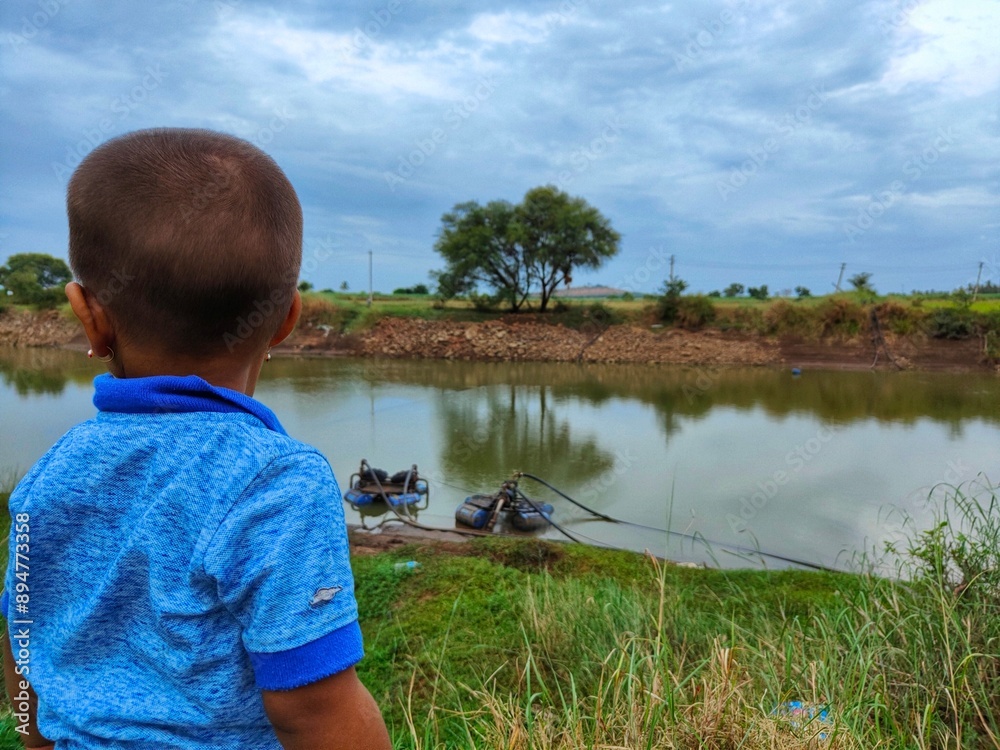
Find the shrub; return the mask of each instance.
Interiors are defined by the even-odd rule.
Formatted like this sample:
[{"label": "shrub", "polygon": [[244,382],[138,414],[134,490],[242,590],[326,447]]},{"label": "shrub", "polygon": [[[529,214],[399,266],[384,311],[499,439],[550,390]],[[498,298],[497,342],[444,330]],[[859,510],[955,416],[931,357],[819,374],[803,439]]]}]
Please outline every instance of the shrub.
[{"label": "shrub", "polygon": [[658,312],[660,319],[667,323],[674,323],[677,318],[680,305],[681,295],[688,285],[686,281],[678,278],[664,282],[663,293],[659,299]]},{"label": "shrub", "polygon": [[871,283],[872,274],[868,272],[861,272],[848,279],[849,282],[857,292],[867,292],[874,293],[874,288]]},{"label": "shrub", "polygon": [[46,310],[58,308],[66,299],[66,295],[62,288],[56,289],[43,289],[36,291],[32,298],[31,303],[36,310]]},{"label": "shrub", "polygon": [[986,360],[991,363],[1000,362],[1000,334],[996,331],[987,331],[984,335],[984,340],[983,355]]},{"label": "shrub", "polygon": [[621,316],[601,302],[594,302],[587,305],[563,305],[563,310],[559,322],[567,327],[577,329],[589,335],[596,335],[610,326],[621,322]]},{"label": "shrub", "polygon": [[675,320],[676,324],[689,329],[696,330],[715,320],[716,316],[715,307],[710,299],[704,295],[695,295],[679,299]]},{"label": "shrub", "polygon": [[855,301],[845,297],[834,297],[826,300],[820,305],[817,312],[821,327],[821,334],[825,336],[834,335],[856,336],[868,324],[868,318],[863,307]]},{"label": "shrub", "polygon": [[877,305],[874,309],[883,330],[888,330],[899,335],[908,335],[917,330],[924,317],[923,313],[909,306],[893,301],[888,301]]},{"label": "shrub", "polygon": [[765,332],[771,334],[793,333],[802,335],[806,335],[815,329],[816,313],[804,307],[795,305],[786,300],[782,299],[774,302],[763,312],[763,321]]},{"label": "shrub", "polygon": [[769,295],[768,285],[762,285],[759,287],[750,287],[748,290],[748,294],[751,298],[763,301],[768,299]]},{"label": "shrub", "polygon": [[[481,312],[487,312],[494,311],[498,305],[500,301],[497,295],[483,294],[476,292],[471,292],[468,296],[469,301],[475,310]],[[556,306],[558,307],[558,302]]]},{"label": "shrub", "polygon": [[717,310],[717,327],[722,330],[747,331],[762,333],[767,332],[767,326],[764,321],[762,308],[755,306],[751,307],[742,305],[735,307],[724,307]]},{"label": "shrub", "polygon": [[934,311],[929,322],[929,334],[936,338],[943,338],[951,340],[964,340],[975,334],[976,328],[974,315],[967,309],[952,309],[945,308]]},{"label": "shrub", "polygon": [[358,310],[354,308],[339,306],[322,297],[307,297],[302,299],[302,310],[300,319],[302,327],[312,327],[327,326],[339,333],[343,332],[360,314]]}]

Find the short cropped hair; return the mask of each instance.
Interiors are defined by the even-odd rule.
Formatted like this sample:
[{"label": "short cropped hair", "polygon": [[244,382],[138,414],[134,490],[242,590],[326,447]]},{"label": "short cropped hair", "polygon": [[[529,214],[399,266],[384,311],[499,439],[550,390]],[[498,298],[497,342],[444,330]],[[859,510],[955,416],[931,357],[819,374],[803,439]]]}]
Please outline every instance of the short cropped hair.
[{"label": "short cropped hair", "polygon": [[204,357],[267,344],[287,315],[296,286],[302,254],[302,211],[293,187],[279,166],[259,148],[239,138],[209,130],[167,128],[137,131],[110,140],[92,151],[77,168],[68,185],[69,261],[77,278],[109,312],[120,336],[137,344],[148,343],[166,350]]}]

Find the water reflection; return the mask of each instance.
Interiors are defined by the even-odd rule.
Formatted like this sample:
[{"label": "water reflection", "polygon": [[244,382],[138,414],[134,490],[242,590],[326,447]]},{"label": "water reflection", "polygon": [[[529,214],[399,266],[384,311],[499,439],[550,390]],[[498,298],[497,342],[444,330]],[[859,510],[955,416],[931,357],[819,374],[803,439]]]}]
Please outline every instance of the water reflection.
[{"label": "water reflection", "polygon": [[103,370],[100,366],[87,360],[86,356],[60,350],[39,348],[0,348],[0,380],[5,385],[13,388],[19,396],[40,395],[57,395],[62,393],[69,382],[88,383]]},{"label": "water reflection", "polygon": [[[599,405],[614,399],[637,399],[653,406],[664,415],[664,431],[669,435],[678,428],[678,417],[696,421],[723,406],[745,411],[759,408],[772,417],[783,418],[795,415],[810,415],[823,421],[841,424],[870,419],[905,424],[928,418],[947,423],[960,432],[963,421],[977,418],[1000,424],[1000,379],[990,373],[860,372],[807,372],[797,378],[789,372],[767,368],[708,369],[704,368],[548,363],[485,363],[393,360],[353,361],[337,365],[372,381],[427,386],[449,391],[496,385],[512,385],[527,388],[546,387],[553,403],[568,399]],[[300,360],[289,365],[299,369],[307,364]]]},{"label": "water reflection", "polygon": [[487,472],[487,467],[507,467],[508,473],[543,466],[555,483],[588,481],[612,467],[615,459],[611,452],[600,447],[593,434],[575,434],[571,422],[571,405],[554,395],[550,386],[493,385],[476,391],[472,397],[459,398],[443,394],[437,400],[442,438],[440,465],[452,482],[469,488],[481,486],[483,482],[503,479]]},{"label": "water reflection", "polygon": [[[664,432],[669,436],[680,428],[679,418],[697,421],[722,406],[743,410],[761,409],[774,418],[808,414],[823,421],[841,424],[872,419],[909,425],[926,418],[949,424],[956,435],[961,434],[962,423],[972,418],[1000,424],[1000,379],[990,373],[852,372],[807,372],[800,377],[770,368],[707,369],[703,368],[551,363],[505,363],[276,357],[264,367],[260,379],[282,381],[295,392],[306,394],[349,393],[361,382],[372,386],[407,385],[449,392],[495,386],[533,390],[551,406],[578,399],[597,406],[615,399],[638,400],[651,405],[661,413]],[[87,384],[104,369],[79,353],[53,349],[0,348],[0,378],[20,395],[61,393],[67,382]]]}]

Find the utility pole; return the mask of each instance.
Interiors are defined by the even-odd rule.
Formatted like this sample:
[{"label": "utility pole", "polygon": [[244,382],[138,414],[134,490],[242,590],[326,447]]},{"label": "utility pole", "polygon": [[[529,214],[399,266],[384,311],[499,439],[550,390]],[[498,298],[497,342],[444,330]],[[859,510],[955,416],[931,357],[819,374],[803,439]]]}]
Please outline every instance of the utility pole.
[{"label": "utility pole", "polygon": [[975,302],[978,294],[984,262],[980,260],[979,267],[974,292],[972,298],[972,302]]},{"label": "utility pole", "polygon": [[373,265],[373,250],[368,250],[369,260],[369,291],[367,305],[370,309],[372,305],[373,299],[373,273],[372,269]]},{"label": "utility pole", "polygon": [[847,263],[842,261],[841,265],[840,272],[836,286],[836,292],[841,292],[841,285],[843,278],[844,273]]},{"label": "utility pole", "polygon": [[674,275],[675,255],[670,255],[670,269],[669,280],[671,284],[674,282]]}]

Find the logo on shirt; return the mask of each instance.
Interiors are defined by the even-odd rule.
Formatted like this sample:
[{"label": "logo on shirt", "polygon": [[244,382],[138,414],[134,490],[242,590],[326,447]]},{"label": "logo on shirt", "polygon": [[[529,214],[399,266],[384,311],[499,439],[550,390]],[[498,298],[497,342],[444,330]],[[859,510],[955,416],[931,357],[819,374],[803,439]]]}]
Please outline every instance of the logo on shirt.
[{"label": "logo on shirt", "polygon": [[338,592],[342,590],[342,586],[333,586],[335,587],[321,588],[317,589],[312,598],[310,604],[311,606],[315,607],[328,602],[334,599]]}]

